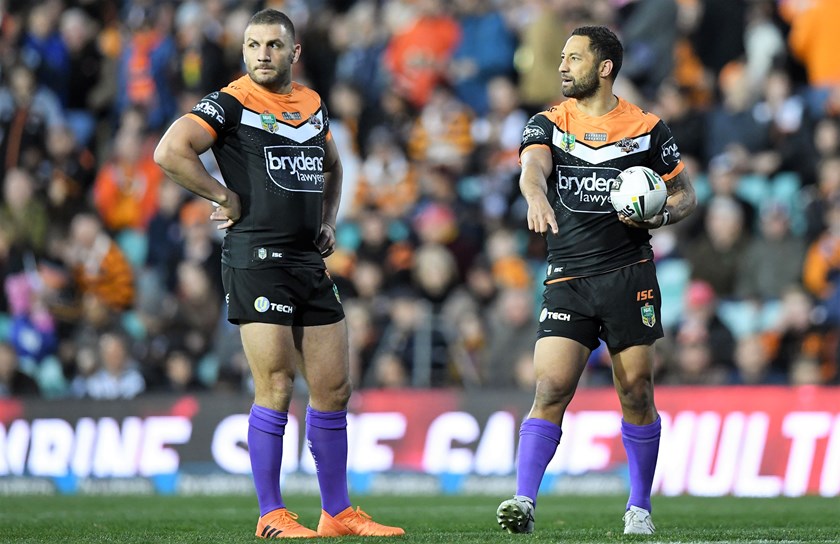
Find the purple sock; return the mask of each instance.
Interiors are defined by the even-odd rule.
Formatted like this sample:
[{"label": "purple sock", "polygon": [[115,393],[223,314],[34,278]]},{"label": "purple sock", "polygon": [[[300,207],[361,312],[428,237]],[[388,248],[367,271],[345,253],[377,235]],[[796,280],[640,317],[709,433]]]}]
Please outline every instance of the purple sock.
[{"label": "purple sock", "polygon": [[280,412],[252,404],[249,420],[248,438],[249,453],[254,481],[260,510],[260,516],[285,506],[281,496],[279,481],[283,449],[283,438],[288,417],[287,412]]},{"label": "purple sock", "polygon": [[348,445],[346,428],[347,424],[347,411],[322,412],[307,406],[306,427],[306,433],[307,441],[315,463],[321,495],[322,509],[333,516],[351,506],[348,492],[347,479],[347,459]]},{"label": "purple sock", "polygon": [[622,440],[627,454],[630,477],[630,495],[627,505],[628,510],[632,505],[651,512],[651,491],[658,455],[661,431],[661,419],[657,418],[652,424],[638,426],[630,424],[622,419]]},{"label": "purple sock", "polygon": [[535,505],[540,484],[548,465],[555,453],[562,434],[560,427],[546,420],[532,418],[524,420],[521,425],[519,434],[520,438],[518,449],[517,472],[517,494],[531,498]]}]

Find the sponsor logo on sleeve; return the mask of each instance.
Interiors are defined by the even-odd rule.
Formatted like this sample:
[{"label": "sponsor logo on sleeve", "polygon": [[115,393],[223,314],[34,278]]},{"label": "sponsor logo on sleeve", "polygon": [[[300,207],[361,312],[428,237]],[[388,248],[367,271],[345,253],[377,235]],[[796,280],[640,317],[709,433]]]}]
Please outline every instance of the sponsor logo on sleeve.
[{"label": "sponsor logo on sleeve", "polygon": [[193,107],[192,111],[195,113],[199,113],[210,118],[222,126],[225,122],[225,118],[223,114],[223,109],[219,104],[212,100],[205,98]]},{"label": "sponsor logo on sleeve", "polygon": [[676,165],[679,161],[681,156],[677,145],[672,137],[667,140],[661,147],[661,160],[667,165]]}]

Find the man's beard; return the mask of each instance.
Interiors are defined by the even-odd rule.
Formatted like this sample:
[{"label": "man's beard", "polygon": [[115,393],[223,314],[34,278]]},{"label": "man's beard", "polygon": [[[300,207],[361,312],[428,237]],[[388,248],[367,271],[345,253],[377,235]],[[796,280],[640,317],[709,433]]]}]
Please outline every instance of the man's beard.
[{"label": "man's beard", "polygon": [[256,83],[264,87],[271,89],[276,89],[282,87],[290,82],[290,71],[282,70],[272,67],[274,71],[272,74],[259,73],[260,66],[257,66],[248,70],[250,78]]},{"label": "man's beard", "polygon": [[588,98],[594,96],[600,87],[600,82],[597,73],[594,69],[592,72],[580,79],[573,81],[569,87],[562,88],[562,94],[568,98],[574,98],[579,100]]}]

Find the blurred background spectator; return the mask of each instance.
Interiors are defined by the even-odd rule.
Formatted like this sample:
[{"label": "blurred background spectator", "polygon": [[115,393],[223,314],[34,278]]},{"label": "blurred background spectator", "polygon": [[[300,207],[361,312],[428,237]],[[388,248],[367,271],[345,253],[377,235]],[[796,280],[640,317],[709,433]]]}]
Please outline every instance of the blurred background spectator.
[{"label": "blurred background spectator", "polygon": [[[327,261],[345,307],[350,334],[352,375],[355,387],[533,388],[532,349],[545,270],[543,238],[528,233],[518,184],[520,133],[529,116],[562,100],[557,69],[564,38],[576,25],[605,23],[618,33],[627,49],[617,92],[662,117],[671,126],[702,204],[690,221],[655,231],[653,241],[662,289],[666,338],[657,345],[657,381],[670,384],[840,384],[840,63],[836,63],[840,3],[833,0],[455,0],[301,0],[281,3],[295,22],[304,53],[293,77],[314,87],[327,103],[346,170],[336,252]],[[165,128],[203,97],[242,74],[241,36],[250,15],[266,2],[145,0],[6,2],[0,44],[0,394],[126,398],[149,391],[251,390],[237,329],[226,322],[219,271],[222,236],[209,222],[210,204],[179,189],[150,162],[150,153]],[[610,385],[609,367],[602,348],[593,353],[581,387]],[[220,176],[211,152],[201,157],[212,174]]]}]

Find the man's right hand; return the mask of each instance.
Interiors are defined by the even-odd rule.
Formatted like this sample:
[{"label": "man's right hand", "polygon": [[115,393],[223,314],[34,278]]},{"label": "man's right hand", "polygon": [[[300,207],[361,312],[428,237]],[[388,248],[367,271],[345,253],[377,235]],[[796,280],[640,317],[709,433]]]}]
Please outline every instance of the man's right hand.
[{"label": "man's right hand", "polygon": [[232,191],[228,191],[228,195],[227,200],[223,203],[219,203],[210,216],[211,221],[220,221],[224,223],[217,226],[217,230],[223,230],[231,227],[241,218],[241,205],[238,195]]},{"label": "man's right hand", "polygon": [[527,200],[528,204],[527,218],[529,231],[530,230],[543,235],[550,229],[553,234],[558,234],[559,230],[557,223],[555,214],[547,198],[544,194],[537,194]]}]

